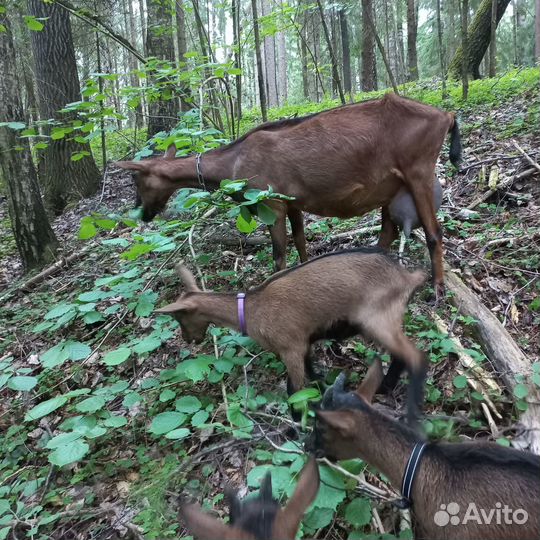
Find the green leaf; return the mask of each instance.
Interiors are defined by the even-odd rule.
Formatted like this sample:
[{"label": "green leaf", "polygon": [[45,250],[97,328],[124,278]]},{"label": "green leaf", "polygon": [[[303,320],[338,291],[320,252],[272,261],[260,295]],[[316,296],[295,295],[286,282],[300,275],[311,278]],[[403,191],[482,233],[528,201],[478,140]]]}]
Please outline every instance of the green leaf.
[{"label": "green leaf", "polygon": [[99,227],[106,230],[113,230],[117,223],[115,220],[109,219],[97,219],[96,221],[95,219],[95,224]]},{"label": "green leaf", "polygon": [[89,325],[104,320],[104,318],[102,314],[96,311],[92,311],[87,313],[86,313],[83,318],[84,323]]},{"label": "green leaf", "polygon": [[454,386],[459,389],[464,389],[467,385],[467,377],[463,375],[459,375],[454,377],[453,382]]},{"label": "green leaf", "polygon": [[513,390],[513,394],[519,399],[523,399],[524,398],[528,395],[529,391],[528,387],[524,384],[520,383],[515,386]]},{"label": "green leaf", "polygon": [[345,491],[345,486],[342,475],[338,472],[326,466],[320,466],[319,470],[321,481],[319,492],[313,504],[318,508],[330,508],[335,510],[340,503],[344,500],[346,494]]},{"label": "green leaf", "polygon": [[270,207],[263,203],[257,203],[257,215],[265,225],[273,225],[276,220],[276,215]]},{"label": "green leaf", "polygon": [[201,410],[194,414],[191,420],[191,425],[194,427],[200,427],[205,424],[209,417],[209,413],[205,410]]},{"label": "green leaf", "polygon": [[175,398],[176,397],[176,393],[170,389],[166,389],[160,393],[159,400],[161,402],[166,402],[171,400]]},{"label": "green leaf", "polygon": [[201,382],[210,372],[210,364],[214,362],[214,357],[203,355],[196,358],[183,361],[179,366],[179,367],[192,382]]},{"label": "green leaf", "polygon": [[51,438],[46,444],[46,448],[54,450],[59,447],[67,445],[81,438],[83,434],[74,432],[69,432],[67,433],[62,433]]},{"label": "green leaf", "polygon": [[171,431],[165,434],[165,438],[170,439],[176,440],[183,439],[187,437],[191,434],[190,430],[186,428],[180,428]]},{"label": "green leaf", "polygon": [[316,388],[305,388],[296,392],[288,398],[288,403],[292,405],[298,403],[313,400],[317,400],[321,398],[320,391]]},{"label": "green leaf", "polygon": [[143,398],[139,393],[135,392],[134,392],[127,393],[122,402],[122,405],[128,409],[130,409],[138,403],[144,400],[143,399]]},{"label": "green leaf", "polygon": [[19,391],[23,391],[27,392],[34,388],[38,382],[38,378],[31,376],[13,376],[8,382],[7,386],[13,390]]},{"label": "green leaf", "polygon": [[214,362],[214,366],[217,371],[221,373],[230,373],[234,367],[234,363],[229,360],[221,358],[222,359],[217,360]]},{"label": "green leaf", "polygon": [[100,300],[104,297],[106,293],[100,289],[96,289],[91,291],[80,294],[77,298],[79,301],[87,303],[90,302],[95,302]]},{"label": "green leaf", "polygon": [[194,396],[184,396],[177,400],[175,406],[176,410],[180,412],[187,413],[194,413],[198,411],[202,408],[202,404],[198,398]]},{"label": "green leaf", "polygon": [[57,306],[48,312],[44,317],[45,320],[49,320],[53,319],[58,318],[67,313],[75,310],[75,306],[71,304],[65,304]]},{"label": "green leaf", "polygon": [[359,497],[354,499],[346,506],[345,513],[345,518],[353,527],[360,527],[369,524],[371,520],[371,504],[368,499]]},{"label": "green leaf", "polygon": [[159,414],[153,419],[149,429],[150,432],[156,435],[161,435],[170,432],[184,423],[186,419],[186,415],[180,412],[164,412]]},{"label": "green leaf", "polygon": [[103,408],[105,404],[105,399],[100,396],[92,396],[78,403],[75,407],[77,411],[85,413],[93,413]]},{"label": "green leaf", "polygon": [[257,227],[257,223],[252,216],[249,222],[245,220],[243,216],[239,214],[236,221],[236,227],[240,232],[248,234],[254,231]]},{"label": "green leaf", "polygon": [[107,427],[116,428],[122,427],[126,425],[128,422],[127,418],[123,416],[114,415],[110,417],[103,421],[103,425]]},{"label": "green leaf", "polygon": [[36,420],[45,416],[49,414],[57,409],[61,407],[67,402],[67,398],[63,396],[58,396],[51,399],[42,402],[37,405],[27,412],[25,416],[24,421],[29,421]]},{"label": "green leaf", "polygon": [[74,341],[68,341],[65,346],[67,352],[70,359],[74,361],[79,361],[85,359],[90,355],[92,351],[90,347],[86,344],[80,342]]},{"label": "green leaf", "polygon": [[135,314],[140,317],[148,317],[153,311],[158,296],[156,292],[146,291],[140,295],[135,310]]},{"label": "green leaf", "polygon": [[329,508],[314,508],[307,513],[303,521],[303,526],[309,530],[314,532],[327,526],[331,523],[334,518],[334,511]]},{"label": "green leaf", "polygon": [[496,438],[496,443],[502,446],[506,447],[510,447],[510,442],[508,439],[504,438],[498,438],[497,440]]},{"label": "green leaf", "polygon": [[97,234],[97,230],[93,223],[89,222],[85,222],[87,223],[82,223],[80,228],[79,230],[78,237],[79,239],[84,240],[92,238]]},{"label": "green leaf", "polygon": [[11,129],[16,130],[21,130],[25,128],[26,126],[27,125],[21,122],[9,122],[5,125]]},{"label": "green leaf", "polygon": [[39,31],[43,30],[44,26],[41,22],[34,17],[32,16],[27,15],[25,16],[24,17],[25,23],[29,30],[34,31]]},{"label": "green leaf", "polygon": [[102,359],[103,363],[109,366],[115,366],[121,364],[127,360],[131,354],[131,349],[128,347],[122,347],[108,352]]},{"label": "green leaf", "polygon": [[148,336],[150,337],[146,337],[133,346],[133,351],[137,354],[143,354],[154,350],[160,347],[162,343],[160,339],[156,337]]},{"label": "green leaf", "polygon": [[68,445],[59,447],[48,456],[49,462],[55,465],[62,466],[79,461],[89,452],[89,446],[85,441],[77,440]]},{"label": "green leaf", "polygon": [[8,500],[6,499],[0,499],[0,516],[4,515],[4,514],[10,510],[10,504]]}]

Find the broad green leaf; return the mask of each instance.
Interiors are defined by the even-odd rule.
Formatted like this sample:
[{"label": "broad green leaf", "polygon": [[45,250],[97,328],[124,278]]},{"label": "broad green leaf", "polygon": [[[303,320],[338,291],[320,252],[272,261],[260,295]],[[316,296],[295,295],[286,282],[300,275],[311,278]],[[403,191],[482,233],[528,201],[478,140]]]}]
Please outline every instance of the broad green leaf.
[{"label": "broad green leaf", "polygon": [[239,214],[236,221],[236,227],[240,232],[248,234],[256,230],[257,226],[256,220],[252,216],[250,221],[246,221],[243,216]]},{"label": "broad green leaf", "polygon": [[139,393],[135,392],[134,392],[127,393],[122,402],[122,405],[128,409],[130,409],[138,403],[144,400],[143,399],[143,398]]},{"label": "broad green leaf", "polygon": [[63,396],[58,396],[51,399],[42,402],[37,405],[27,412],[24,418],[24,421],[29,421],[36,420],[45,416],[49,414],[57,409],[61,407],[67,402],[67,398]]},{"label": "broad green leaf", "polygon": [[4,374],[0,374],[0,389],[7,383],[12,376],[12,374],[10,373],[2,373]]},{"label": "broad green leaf", "polygon": [[21,130],[25,128],[26,126],[27,125],[21,122],[9,122],[6,124],[10,129],[17,130]]},{"label": "broad green leaf", "polygon": [[311,400],[320,399],[321,395],[320,396],[320,391],[316,388],[305,388],[296,392],[288,398],[288,403],[293,404]]},{"label": "broad green leaf", "polygon": [[43,30],[44,26],[43,23],[42,23],[33,16],[25,15],[24,17],[25,23],[29,30],[34,31],[39,31]]},{"label": "broad green leaf", "polygon": [[191,434],[190,430],[186,428],[179,428],[171,431],[165,434],[165,438],[169,439],[178,440],[183,439],[187,437]]},{"label": "broad green leaf", "polygon": [[343,501],[346,495],[345,490],[345,484],[342,475],[338,472],[326,466],[320,466],[319,470],[321,481],[319,492],[313,504],[318,508],[330,508],[334,511],[339,504]]},{"label": "broad green leaf", "polygon": [[8,382],[7,386],[11,389],[18,391],[29,391],[37,385],[38,381],[36,377],[30,376],[13,376]]},{"label": "broad green leaf", "polygon": [[117,349],[110,351],[104,356],[102,360],[106,365],[113,366],[119,365],[127,360],[131,354],[131,349],[128,347],[122,347]]},{"label": "broad green leaf", "polygon": [[330,508],[314,508],[307,513],[303,521],[303,526],[310,531],[315,531],[323,528],[327,526],[331,523],[334,518],[334,511]]},{"label": "broad green leaf", "polygon": [[92,238],[97,234],[97,230],[93,223],[89,222],[85,223],[82,223],[80,228],[79,230],[78,237],[79,239],[84,240]]},{"label": "broad green leaf", "polygon": [[514,388],[513,392],[516,397],[520,399],[524,398],[528,395],[529,391],[528,387],[524,384],[522,383],[518,383]]},{"label": "broad green leaf", "polygon": [[58,366],[62,364],[67,360],[69,356],[69,352],[64,346],[66,342],[61,342],[45,352],[46,353],[41,354],[40,357],[41,362],[44,368],[50,368]]},{"label": "broad green leaf", "polygon": [[127,418],[123,416],[120,416],[114,415],[104,420],[103,425],[107,427],[116,428],[125,426],[128,422]]},{"label": "broad green leaf", "polygon": [[191,425],[194,427],[199,427],[205,424],[209,417],[209,413],[205,410],[201,410],[196,413],[193,416],[191,420]]},{"label": "broad green leaf", "polygon": [[194,413],[200,410],[202,406],[201,402],[197,397],[193,396],[183,396],[176,401],[175,406],[176,410],[180,412],[187,413]]},{"label": "broad green leaf", "polygon": [[272,480],[272,489],[274,497],[280,497],[285,494],[289,494],[294,491],[295,481],[288,467],[280,466],[275,466],[261,465],[253,468],[247,475],[247,482],[249,487],[254,488],[259,488],[261,483],[267,472],[271,472]]},{"label": "broad green leaf", "polygon": [[104,320],[104,316],[100,313],[96,311],[92,311],[87,313],[86,313],[83,318],[84,323],[89,325]]},{"label": "broad green leaf", "polygon": [[169,389],[165,389],[167,390],[162,391],[159,396],[159,401],[163,403],[171,400],[175,398],[176,397],[176,393]]},{"label": "broad green leaf", "polygon": [[53,450],[59,447],[67,445],[81,438],[83,434],[74,432],[69,432],[67,433],[62,433],[52,438],[47,442],[46,447]]},{"label": "broad green leaf", "polygon": [[69,304],[65,305],[61,305],[57,306],[48,312],[44,317],[45,320],[49,320],[53,319],[58,318],[67,313],[75,310],[75,306],[71,305],[72,304]]},{"label": "broad green leaf", "polygon": [[273,225],[276,220],[276,215],[270,207],[263,203],[259,202],[257,205],[257,215],[265,225]]},{"label": "broad green leaf", "polygon": [[62,466],[79,461],[89,452],[89,446],[85,441],[77,440],[67,445],[59,447],[48,456],[49,462],[58,466]]},{"label": "broad green leaf", "polygon": [[357,497],[348,504],[345,510],[345,518],[353,527],[360,527],[369,524],[371,520],[371,504],[369,500],[365,498]]},{"label": "broad green leaf", "polygon": [[221,373],[230,373],[234,367],[234,363],[229,360],[221,358],[221,359],[215,361],[214,364],[215,369]]},{"label": "broad green leaf", "polygon": [[159,414],[153,419],[149,429],[150,432],[156,435],[161,435],[169,432],[175,429],[185,422],[186,418],[186,415],[180,412],[164,412]]},{"label": "broad green leaf", "polygon": [[0,499],[0,516],[4,515],[4,514],[10,510],[10,506],[11,506],[8,500],[6,499]]},{"label": "broad green leaf", "polygon": [[179,367],[192,382],[201,382],[210,372],[210,365],[215,359],[209,356],[203,355],[193,359],[186,360],[179,365]]},{"label": "broad green leaf", "polygon": [[105,292],[100,289],[96,289],[91,291],[80,294],[77,298],[79,301],[84,302],[95,302],[100,300],[105,296]]},{"label": "broad green leaf", "polygon": [[146,291],[140,295],[135,310],[135,314],[140,317],[148,317],[152,313],[154,309],[155,303],[158,297],[157,293]]},{"label": "broad green leaf", "polygon": [[66,343],[65,347],[68,353],[70,359],[74,361],[79,361],[85,359],[90,355],[92,351],[90,347],[86,344],[79,342],[74,341],[70,341]]},{"label": "broad green leaf", "polygon": [[75,406],[75,409],[80,412],[87,413],[93,413],[103,408],[105,404],[105,399],[100,396],[91,396],[80,402]]},{"label": "broad green leaf", "polygon": [[466,376],[462,375],[459,375],[454,377],[453,382],[454,386],[459,389],[464,389],[467,385],[467,380]]},{"label": "broad green leaf", "polygon": [[506,447],[510,447],[511,444],[509,440],[503,437],[496,439],[496,443],[502,446]]}]

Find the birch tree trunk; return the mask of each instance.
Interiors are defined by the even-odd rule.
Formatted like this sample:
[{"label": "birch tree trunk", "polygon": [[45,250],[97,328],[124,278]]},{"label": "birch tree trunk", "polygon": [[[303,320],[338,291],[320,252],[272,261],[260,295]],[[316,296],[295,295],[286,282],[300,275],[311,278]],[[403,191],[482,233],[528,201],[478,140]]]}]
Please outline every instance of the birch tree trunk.
[{"label": "birch tree trunk", "polygon": [[[45,265],[53,260],[58,246],[58,242],[50,225],[42,202],[36,173],[27,139],[17,139],[15,131],[8,127],[0,127],[0,173],[7,188],[11,225],[20,257],[26,270]],[[0,122],[25,121],[18,78],[19,71],[16,60],[10,23],[5,12],[0,14],[0,24],[5,29],[0,34],[0,93]],[[16,146],[23,150],[15,150]]]},{"label": "birch tree trunk", "polygon": [[496,40],[497,18],[497,0],[492,0],[491,7],[490,35],[489,56],[489,77],[496,77]]},{"label": "birch tree trunk", "polygon": [[[276,36],[277,54],[277,65],[278,99],[279,105],[284,105],[287,100],[288,96],[287,64],[286,36],[284,31],[279,31]],[[282,2],[280,0],[280,7]]]},{"label": "birch tree trunk", "polygon": [[[266,36],[263,43],[265,74],[265,88],[267,92],[268,103],[268,107],[273,108],[278,107],[278,95],[276,71],[275,36]],[[271,12],[271,8],[269,0],[261,0],[261,12],[262,16],[268,16]]]}]

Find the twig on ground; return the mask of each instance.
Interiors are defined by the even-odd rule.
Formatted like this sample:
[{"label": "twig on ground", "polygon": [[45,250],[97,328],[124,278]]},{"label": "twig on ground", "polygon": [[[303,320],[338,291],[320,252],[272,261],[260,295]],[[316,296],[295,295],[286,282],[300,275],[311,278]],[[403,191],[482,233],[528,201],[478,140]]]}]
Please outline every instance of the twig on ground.
[{"label": "twig on ground", "polygon": [[524,149],[514,140],[512,142],[515,147],[526,159],[531,165],[539,171],[540,171],[540,165],[530,157],[530,155],[526,153]]}]

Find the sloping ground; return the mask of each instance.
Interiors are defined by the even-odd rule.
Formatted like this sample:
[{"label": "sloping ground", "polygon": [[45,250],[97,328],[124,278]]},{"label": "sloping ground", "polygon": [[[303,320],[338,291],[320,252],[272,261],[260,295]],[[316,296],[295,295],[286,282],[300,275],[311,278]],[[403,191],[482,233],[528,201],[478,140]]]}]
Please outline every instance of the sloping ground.
[{"label": "sloping ground", "polygon": [[[179,285],[172,266],[182,257],[205,277],[209,289],[245,290],[270,275],[271,257],[268,244],[245,247],[224,215],[215,215],[203,222],[193,214],[142,226],[118,217],[135,199],[130,176],[110,171],[103,193],[82,203],[57,220],[53,227],[64,243],[66,255],[82,252],[80,259],[40,283],[29,293],[20,292],[13,280],[19,276],[14,258],[3,260],[4,283],[9,284],[2,297],[0,356],[0,449],[0,538],[25,538],[176,538],[186,535],[176,517],[178,493],[187,492],[221,509],[224,485],[238,485],[242,495],[255,488],[267,468],[272,466],[275,494],[290,495],[304,458],[285,434],[289,422],[282,364],[246,339],[217,328],[201,347],[184,344],[175,322],[166,316],[153,317],[153,307],[175,298]],[[477,107],[461,116],[465,160],[461,174],[453,172],[444,150],[438,175],[446,182],[442,211],[447,262],[500,318],[531,361],[538,362],[540,309],[539,256],[540,173],[535,172],[498,191],[471,212],[463,210],[492,185],[532,167],[513,144],[514,140],[534,160],[539,161],[538,87],[498,106]],[[411,307],[406,330],[428,354],[432,364],[427,388],[426,427],[433,437],[485,439],[509,445],[516,434],[514,397],[503,391],[484,395],[467,389],[468,370],[459,376],[456,346],[432,321],[433,307],[421,293]],[[351,479],[325,465],[321,467],[323,482],[314,509],[307,514],[302,531],[310,537],[357,538],[364,534],[386,532],[397,537],[408,525],[385,499],[393,496],[384,480],[358,460],[345,464],[349,473],[386,493],[387,497],[369,495]],[[372,214],[355,221],[308,217],[310,255],[376,241],[377,215]],[[340,344],[325,344],[316,349],[320,369],[334,374],[345,367],[361,373],[378,352],[367,343],[352,341]],[[447,304],[436,310],[487,374],[493,370],[469,332],[471,322]],[[411,264],[427,265],[422,244],[412,240],[406,251]],[[496,430],[491,429],[481,407],[489,396],[502,417],[496,419]],[[113,217],[87,219],[81,230],[88,240],[75,240],[81,219],[96,211]],[[394,399],[380,400],[400,412],[406,387],[402,384]]]}]

